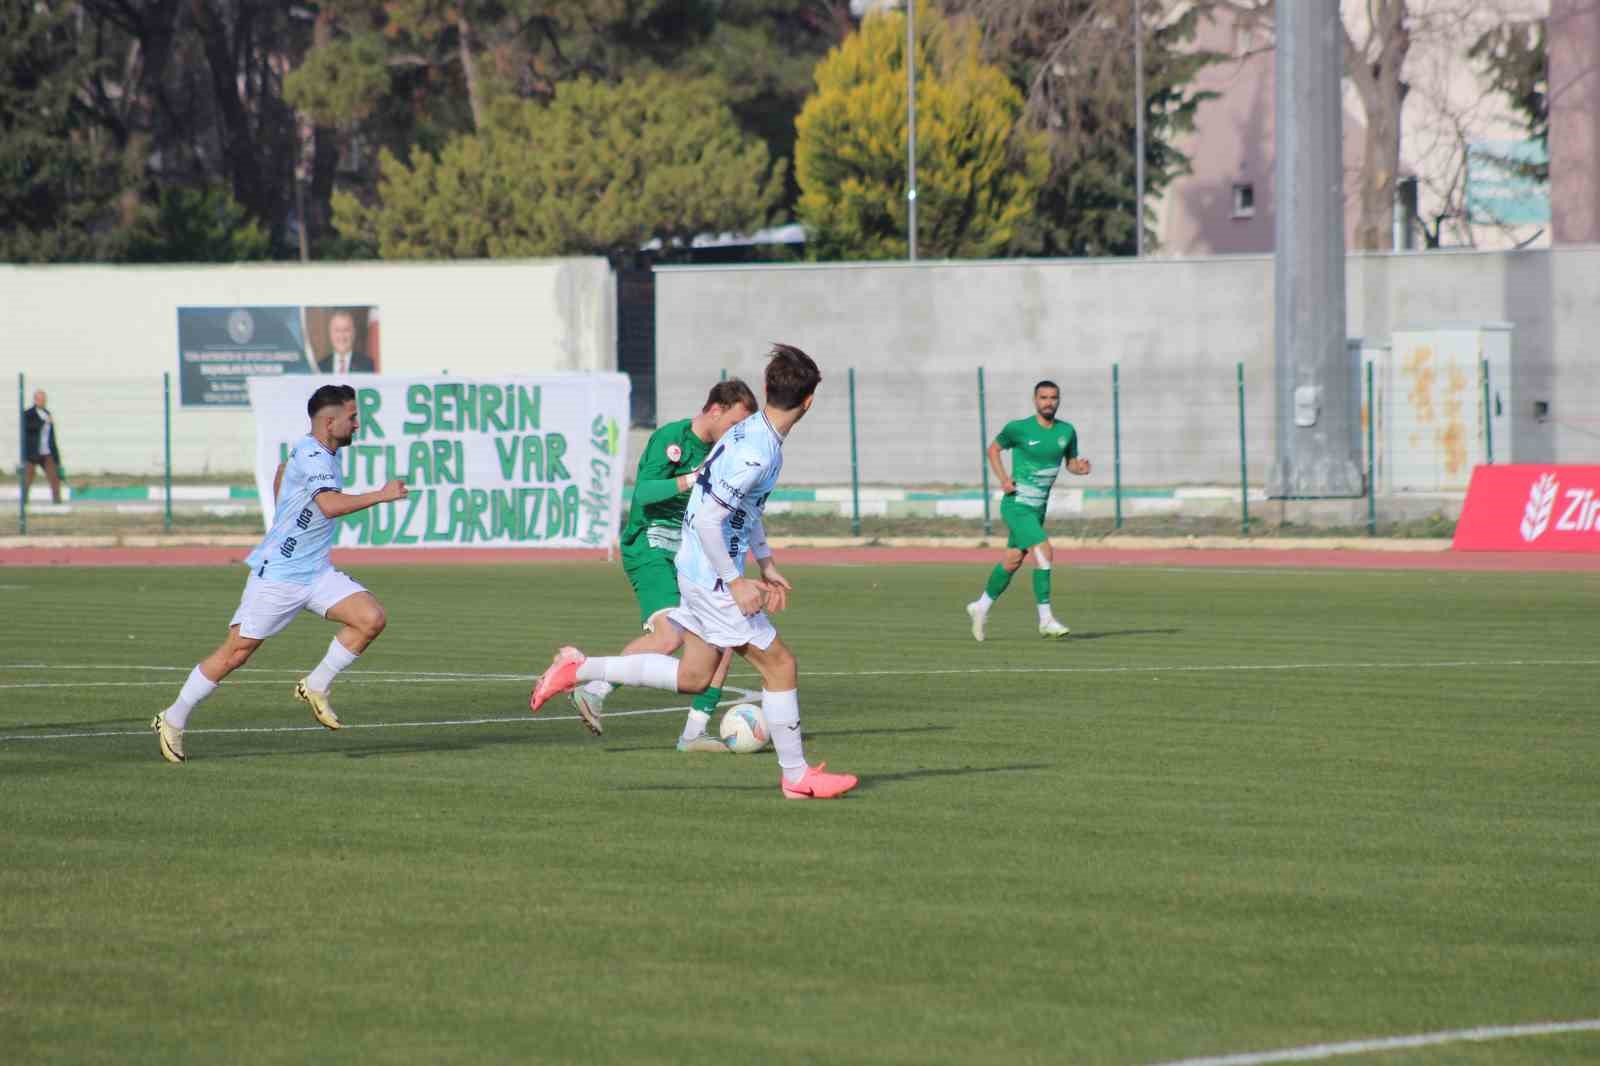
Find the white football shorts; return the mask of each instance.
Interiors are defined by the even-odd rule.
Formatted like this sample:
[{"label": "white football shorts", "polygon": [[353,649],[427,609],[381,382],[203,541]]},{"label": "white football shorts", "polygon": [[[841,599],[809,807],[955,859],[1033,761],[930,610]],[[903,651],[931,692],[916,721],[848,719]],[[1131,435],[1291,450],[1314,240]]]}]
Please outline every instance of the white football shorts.
[{"label": "white football shorts", "polygon": [[779,635],[764,611],[748,616],[744,616],[727,589],[708,589],[679,575],[680,606],[672,609],[668,616],[673,623],[698,636],[712,646],[720,648],[738,648],[748,644],[765,651]]},{"label": "white football shorts", "polygon": [[252,573],[247,580],[240,603],[229,624],[239,626],[241,636],[253,639],[266,639],[282,631],[302,608],[323,617],[338,603],[354,594],[366,591],[364,587],[347,575],[335,569],[330,568],[321,572],[311,584],[307,585],[264,579]]}]

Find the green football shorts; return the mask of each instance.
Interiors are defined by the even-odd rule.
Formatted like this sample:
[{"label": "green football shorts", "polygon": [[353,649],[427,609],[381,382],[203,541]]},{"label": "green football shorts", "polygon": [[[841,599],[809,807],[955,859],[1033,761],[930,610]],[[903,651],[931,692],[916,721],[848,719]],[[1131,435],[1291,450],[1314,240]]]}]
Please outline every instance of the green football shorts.
[{"label": "green football shorts", "polygon": [[636,550],[625,549],[623,553],[624,570],[640,606],[641,624],[649,630],[651,618],[660,611],[679,606],[680,600],[674,556],[656,548],[642,546]]},{"label": "green football shorts", "polygon": [[1000,515],[1008,530],[1008,547],[1025,551],[1047,540],[1048,536],[1044,529],[1044,511],[1018,503],[1013,496],[1004,496],[1001,501]]}]

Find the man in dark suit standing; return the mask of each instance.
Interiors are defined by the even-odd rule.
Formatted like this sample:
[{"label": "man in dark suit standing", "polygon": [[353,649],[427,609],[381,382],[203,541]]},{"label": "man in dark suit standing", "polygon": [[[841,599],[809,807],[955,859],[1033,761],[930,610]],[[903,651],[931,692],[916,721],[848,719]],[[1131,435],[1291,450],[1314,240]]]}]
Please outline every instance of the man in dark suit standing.
[{"label": "man in dark suit standing", "polygon": [[373,373],[374,367],[369,354],[355,351],[356,330],[353,315],[346,311],[337,311],[329,318],[329,337],[332,349],[327,360],[318,366],[323,373],[339,375],[354,373]]},{"label": "man in dark suit standing", "polygon": [[33,396],[33,405],[23,413],[23,452],[24,476],[21,499],[26,503],[35,474],[35,466],[43,466],[50,484],[53,502],[61,502],[60,475],[60,452],[52,417],[46,406],[47,396],[43,390],[36,390]]}]

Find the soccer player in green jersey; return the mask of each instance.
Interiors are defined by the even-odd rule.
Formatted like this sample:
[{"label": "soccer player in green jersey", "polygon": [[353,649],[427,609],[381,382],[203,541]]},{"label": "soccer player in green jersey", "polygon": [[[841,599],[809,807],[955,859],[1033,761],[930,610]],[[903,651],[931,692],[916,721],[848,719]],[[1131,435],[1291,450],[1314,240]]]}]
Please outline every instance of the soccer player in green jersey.
[{"label": "soccer player in green jersey", "polygon": [[[647,652],[670,654],[683,645],[682,631],[662,617],[681,603],[674,559],[682,538],[683,518],[695,476],[711,449],[731,427],[754,414],[760,407],[749,385],[735,377],[713,386],[699,415],[663,425],[651,435],[638,464],[629,517],[620,538],[622,563],[639,605],[644,634],[625,647],[623,655]],[[728,750],[719,738],[706,733],[710,715],[717,706],[732,654],[725,651],[709,688],[695,697],[676,747],[683,752],[724,752]],[[615,686],[596,680],[571,692],[571,700],[585,726],[597,736],[602,732],[603,702]]]},{"label": "soccer player in green jersey", "polygon": [[[1073,425],[1056,419],[1060,401],[1059,386],[1047,379],[1036,384],[1033,393],[1036,416],[1007,423],[987,449],[988,462],[996,474],[1004,494],[1000,511],[1009,534],[1006,555],[991,573],[981,598],[967,605],[974,640],[984,641],[987,611],[1006,588],[1028,554],[1034,555],[1033,586],[1039,614],[1039,633],[1046,638],[1066,637],[1070,630],[1055,618],[1051,605],[1051,573],[1053,550],[1044,528],[1048,498],[1063,461],[1068,472],[1078,476],[1090,474],[1090,461],[1078,456],[1078,441]],[[1012,451],[1012,472],[1008,474],[1000,457],[1003,450]]]}]

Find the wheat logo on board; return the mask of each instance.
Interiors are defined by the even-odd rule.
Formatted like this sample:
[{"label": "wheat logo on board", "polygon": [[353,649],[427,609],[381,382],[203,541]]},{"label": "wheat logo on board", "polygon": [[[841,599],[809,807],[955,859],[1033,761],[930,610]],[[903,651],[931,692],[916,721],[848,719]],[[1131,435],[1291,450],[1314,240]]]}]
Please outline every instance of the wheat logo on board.
[{"label": "wheat logo on board", "polygon": [[1541,536],[1546,530],[1549,524],[1559,485],[1553,474],[1545,473],[1533,483],[1520,528],[1521,535],[1525,542],[1532,542]]}]

